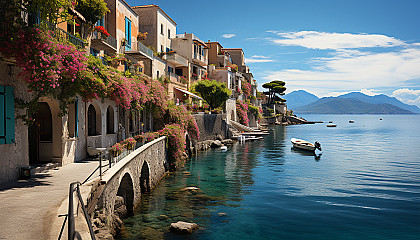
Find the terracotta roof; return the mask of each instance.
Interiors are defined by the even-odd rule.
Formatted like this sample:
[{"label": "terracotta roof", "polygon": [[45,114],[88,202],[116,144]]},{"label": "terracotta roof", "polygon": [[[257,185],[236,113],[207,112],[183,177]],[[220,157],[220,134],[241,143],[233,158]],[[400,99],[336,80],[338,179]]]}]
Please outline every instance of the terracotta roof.
[{"label": "terracotta roof", "polygon": [[229,50],[227,51],[232,50],[239,50],[243,51],[243,49],[241,48],[224,48],[224,50]]},{"label": "terracotta roof", "polygon": [[132,9],[143,8],[157,8],[167,17],[176,25],[178,24],[164,11],[157,5],[155,4],[151,4],[149,5],[143,5],[137,6],[133,6]]}]

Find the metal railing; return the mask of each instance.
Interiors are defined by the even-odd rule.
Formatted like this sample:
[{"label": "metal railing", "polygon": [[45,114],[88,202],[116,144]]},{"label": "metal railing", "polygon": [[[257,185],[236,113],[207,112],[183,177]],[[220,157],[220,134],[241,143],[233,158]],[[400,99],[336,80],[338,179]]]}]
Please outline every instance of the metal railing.
[{"label": "metal railing", "polygon": [[[78,218],[79,206],[83,212],[84,217],[88,226],[91,239],[94,240],[96,239],[95,236],[90,219],[83,201],[80,191],[80,186],[83,185],[79,182],[74,182],[70,184],[69,195],[69,201],[68,212],[65,216],[65,219],[62,226],[58,239],[59,240],[61,239],[67,219],[68,219],[68,239],[71,240],[77,239],[80,240],[82,239],[81,234],[76,229],[76,216]],[[75,217],[74,195],[76,193],[77,202],[76,213]]]},{"label": "metal railing", "polygon": [[104,38],[99,37],[99,36],[98,32],[94,31],[92,35],[92,40],[95,39],[103,40],[105,42],[114,48],[117,49],[117,40],[113,37],[110,35],[108,37]]},{"label": "metal railing", "polygon": [[44,19],[39,18],[38,16],[32,13],[24,11],[21,11],[21,16],[24,22],[30,26],[30,27],[39,26],[42,28],[47,28],[45,29],[50,30],[53,36],[54,37],[60,40],[66,40],[74,45],[83,49],[85,48],[85,44],[84,41],[77,37],[60,28],[59,28],[54,24]]},{"label": "metal railing", "polygon": [[143,53],[143,54],[147,56],[152,60],[154,55],[152,50],[140,42],[133,42],[135,43],[130,46],[132,47],[130,51],[139,51]]},{"label": "metal railing", "polygon": [[169,61],[173,61],[181,64],[187,67],[188,67],[188,60],[183,57],[180,55],[176,53],[166,53],[163,57],[163,59]]}]

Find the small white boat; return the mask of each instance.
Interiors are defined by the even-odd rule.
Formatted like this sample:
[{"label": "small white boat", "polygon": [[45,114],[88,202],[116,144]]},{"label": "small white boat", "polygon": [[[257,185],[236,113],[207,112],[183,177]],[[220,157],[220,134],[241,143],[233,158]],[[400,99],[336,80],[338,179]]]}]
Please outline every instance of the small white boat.
[{"label": "small white boat", "polygon": [[307,141],[299,139],[293,138],[292,137],[291,141],[294,147],[297,148],[310,151],[315,151],[315,149],[317,149],[321,150],[321,146],[319,142],[315,142],[315,144],[313,144]]},{"label": "small white boat", "polygon": [[226,152],[228,148],[227,147],[227,146],[222,146],[221,145],[220,150],[224,152],[225,150]]}]

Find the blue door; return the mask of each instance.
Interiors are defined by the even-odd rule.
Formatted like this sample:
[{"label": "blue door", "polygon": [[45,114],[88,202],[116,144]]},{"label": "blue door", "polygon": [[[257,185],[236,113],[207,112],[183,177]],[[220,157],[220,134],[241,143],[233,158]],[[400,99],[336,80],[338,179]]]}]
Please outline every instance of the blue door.
[{"label": "blue door", "polygon": [[131,20],[126,17],[125,20],[125,37],[126,41],[125,50],[127,51],[131,51]]}]

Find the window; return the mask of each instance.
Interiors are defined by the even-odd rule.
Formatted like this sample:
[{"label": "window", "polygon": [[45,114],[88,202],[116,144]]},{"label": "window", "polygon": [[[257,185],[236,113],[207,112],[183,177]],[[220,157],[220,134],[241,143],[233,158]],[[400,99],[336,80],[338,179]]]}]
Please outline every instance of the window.
[{"label": "window", "polygon": [[96,135],[96,111],[93,105],[91,104],[88,108],[88,136],[92,136]]},{"label": "window", "polygon": [[130,51],[131,49],[131,20],[126,17],[125,20],[125,36],[126,42],[125,49],[126,51]]},{"label": "window", "polygon": [[162,23],[161,26],[161,34],[164,35],[164,27]]},{"label": "window", "polygon": [[69,106],[68,115],[68,121],[67,125],[69,134],[68,138],[77,138],[78,136],[78,100],[76,97],[76,100]]},{"label": "window", "polygon": [[166,52],[170,52],[170,48],[167,47],[166,50]]},{"label": "window", "polygon": [[104,17],[101,18],[101,19],[97,21],[96,26],[104,26]]},{"label": "window", "polygon": [[169,73],[173,73],[174,71],[173,72],[174,69],[172,67],[168,66],[168,71]]},{"label": "window", "polygon": [[161,52],[164,52],[164,47],[165,46],[161,45]]},{"label": "window", "polygon": [[158,70],[157,72],[157,78],[161,77],[160,76],[160,72]]},{"label": "window", "polygon": [[106,117],[107,129],[107,134],[114,134],[114,111],[113,107],[109,106],[108,105]]},{"label": "window", "polygon": [[168,39],[172,38],[171,37],[171,32],[169,28],[168,30]]},{"label": "window", "polygon": [[0,144],[10,144],[15,142],[15,134],[14,101],[14,91],[13,87],[7,86],[0,86]]}]

